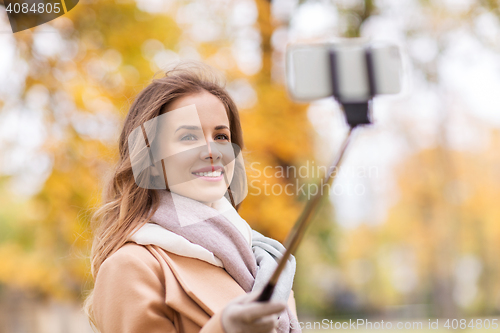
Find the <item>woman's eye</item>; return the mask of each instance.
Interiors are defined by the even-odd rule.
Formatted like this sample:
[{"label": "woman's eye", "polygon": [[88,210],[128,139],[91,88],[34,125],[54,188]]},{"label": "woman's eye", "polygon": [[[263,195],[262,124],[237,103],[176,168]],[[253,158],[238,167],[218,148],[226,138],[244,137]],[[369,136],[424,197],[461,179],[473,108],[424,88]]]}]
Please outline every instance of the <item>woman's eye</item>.
[{"label": "woman's eye", "polygon": [[223,134],[220,134],[216,136],[216,139],[220,139],[229,141],[229,137],[227,135]]},{"label": "woman's eye", "polygon": [[194,135],[190,134],[186,135],[181,138],[181,141],[192,141],[196,140],[196,137]]}]

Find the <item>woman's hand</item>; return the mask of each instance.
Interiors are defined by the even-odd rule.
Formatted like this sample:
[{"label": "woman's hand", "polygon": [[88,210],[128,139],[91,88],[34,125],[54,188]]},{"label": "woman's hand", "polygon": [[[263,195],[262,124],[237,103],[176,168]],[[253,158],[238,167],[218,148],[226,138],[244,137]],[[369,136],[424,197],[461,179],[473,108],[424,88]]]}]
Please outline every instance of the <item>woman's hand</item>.
[{"label": "woman's hand", "polygon": [[282,302],[271,301],[267,302],[258,302],[255,300],[259,297],[260,293],[255,291],[236,298],[229,303],[224,309],[222,313],[222,325],[226,333],[269,333],[278,326],[278,315],[285,310],[286,304]]}]

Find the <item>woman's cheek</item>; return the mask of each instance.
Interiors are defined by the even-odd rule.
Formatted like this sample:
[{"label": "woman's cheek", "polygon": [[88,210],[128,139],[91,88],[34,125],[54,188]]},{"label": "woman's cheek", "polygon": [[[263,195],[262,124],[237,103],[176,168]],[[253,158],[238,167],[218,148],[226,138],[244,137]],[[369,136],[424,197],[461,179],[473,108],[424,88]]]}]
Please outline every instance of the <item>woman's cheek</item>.
[{"label": "woman's cheek", "polygon": [[231,183],[234,176],[234,170],[235,162],[234,160],[230,162],[224,167],[224,168],[227,175],[227,180],[230,184]]}]

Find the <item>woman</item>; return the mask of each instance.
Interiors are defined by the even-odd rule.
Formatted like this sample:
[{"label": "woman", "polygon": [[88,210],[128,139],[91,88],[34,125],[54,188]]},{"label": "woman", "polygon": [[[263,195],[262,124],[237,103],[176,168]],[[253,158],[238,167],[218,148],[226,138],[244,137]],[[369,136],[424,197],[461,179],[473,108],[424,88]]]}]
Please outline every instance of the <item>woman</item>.
[{"label": "woman", "polygon": [[95,236],[92,251],[92,271],[95,282],[94,290],[86,300],[85,309],[94,326],[103,333],[175,332],[182,333],[207,332],[297,332],[295,303],[291,289],[295,267],[294,258],[290,260],[270,303],[255,302],[284,250],[281,244],[252,230],[236,212],[246,193],[244,169],[240,152],[243,147],[241,127],[236,106],[211,68],[200,63],[182,63],[167,71],[165,77],[155,80],[139,94],[128,112],[119,141],[120,160],[104,192],[104,204],[92,218]]}]

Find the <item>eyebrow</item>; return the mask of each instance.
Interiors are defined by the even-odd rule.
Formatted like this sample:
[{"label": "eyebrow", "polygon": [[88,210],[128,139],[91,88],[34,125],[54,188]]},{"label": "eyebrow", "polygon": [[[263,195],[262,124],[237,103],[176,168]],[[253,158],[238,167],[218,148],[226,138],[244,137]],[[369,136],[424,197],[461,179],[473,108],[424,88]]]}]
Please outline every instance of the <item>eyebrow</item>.
[{"label": "eyebrow", "polygon": [[[197,130],[201,130],[200,127],[197,126],[183,125],[179,127],[178,127],[174,133],[180,130],[180,129]],[[219,125],[214,128],[216,130],[224,129],[228,129],[229,131],[229,127],[225,125]]]},{"label": "eyebrow", "polygon": [[229,127],[225,125],[219,125],[217,126],[213,129],[217,130],[224,129],[228,129],[229,131]]},{"label": "eyebrow", "polygon": [[200,127],[196,126],[183,125],[179,127],[178,127],[174,133],[180,130],[181,129],[198,130],[200,130]]}]

